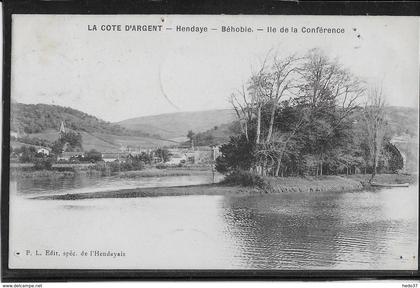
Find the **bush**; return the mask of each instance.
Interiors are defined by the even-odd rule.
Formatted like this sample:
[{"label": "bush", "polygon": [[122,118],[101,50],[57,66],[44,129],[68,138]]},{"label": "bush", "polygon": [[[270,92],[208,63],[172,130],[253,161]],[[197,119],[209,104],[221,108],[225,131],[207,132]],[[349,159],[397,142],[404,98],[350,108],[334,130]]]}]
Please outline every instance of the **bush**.
[{"label": "bush", "polygon": [[255,145],[252,139],[248,141],[244,135],[238,136],[231,136],[229,143],[225,144],[220,147],[220,152],[223,154],[216,159],[216,169],[219,173],[226,174],[232,173],[237,170],[245,171],[251,168],[256,161],[255,154]]},{"label": "bush", "polygon": [[35,160],[34,167],[35,170],[50,170],[52,169],[52,165],[53,163],[52,159],[48,158],[39,158]]},{"label": "bush", "polygon": [[168,167],[164,164],[157,164],[156,167],[158,169],[165,169]]},{"label": "bush", "polygon": [[107,164],[109,168],[112,173],[116,172],[120,172],[122,170],[121,167],[121,163],[118,161],[115,161],[106,163]]},{"label": "bush", "polygon": [[54,170],[60,172],[75,172],[75,168],[73,167],[55,167]]},{"label": "bush", "polygon": [[84,160],[89,162],[94,163],[101,161],[102,161],[102,153],[95,150],[96,149],[91,149],[89,152],[85,153],[85,155]]},{"label": "bush", "polygon": [[239,170],[235,170],[227,175],[223,181],[223,184],[236,185],[238,185],[248,187],[258,187],[256,188],[266,189],[268,185],[264,179],[259,175],[249,171]]},{"label": "bush", "polygon": [[122,170],[126,171],[143,170],[145,166],[145,163],[138,158],[134,158],[130,160],[123,163],[122,166]]}]

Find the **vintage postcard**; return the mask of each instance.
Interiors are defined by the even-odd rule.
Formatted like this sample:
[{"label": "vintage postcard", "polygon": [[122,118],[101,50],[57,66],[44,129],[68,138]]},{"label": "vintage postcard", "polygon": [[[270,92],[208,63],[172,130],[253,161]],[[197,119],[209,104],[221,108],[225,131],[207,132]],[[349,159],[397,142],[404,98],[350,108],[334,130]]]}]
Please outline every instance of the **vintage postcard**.
[{"label": "vintage postcard", "polygon": [[67,15],[13,14],[12,18],[10,104],[10,153],[10,157],[9,269],[96,269],[337,270],[418,270],[418,113],[419,91],[419,22],[418,17],[199,15]]}]

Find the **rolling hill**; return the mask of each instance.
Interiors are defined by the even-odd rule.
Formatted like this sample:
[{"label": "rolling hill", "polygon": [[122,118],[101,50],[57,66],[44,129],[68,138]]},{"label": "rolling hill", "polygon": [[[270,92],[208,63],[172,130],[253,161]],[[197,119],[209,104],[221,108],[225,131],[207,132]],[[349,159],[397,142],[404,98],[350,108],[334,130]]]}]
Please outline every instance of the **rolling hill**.
[{"label": "rolling hill", "polygon": [[[71,108],[54,105],[40,104],[31,104],[11,103],[11,130],[30,138],[35,138],[47,140],[51,143],[57,140],[59,136],[58,131],[62,120],[67,130],[71,130],[82,134],[82,146],[85,151],[93,149],[104,152],[109,152],[118,151],[123,146],[128,146],[146,148],[150,148],[158,146],[171,146],[177,144],[172,141],[168,141],[161,138],[153,133],[147,133],[137,130],[130,130],[115,124],[107,122],[85,113]],[[13,145],[26,145],[18,141]]]},{"label": "rolling hill", "polygon": [[136,130],[140,130],[146,133],[152,133],[160,135],[163,139],[170,139],[185,140],[188,132],[190,129],[194,132],[202,132],[224,124],[229,123],[235,120],[235,115],[233,110],[229,109],[222,109],[218,110],[199,111],[191,112],[182,112],[149,116],[134,118],[115,123],[127,129]]},{"label": "rolling hill", "polygon": [[160,136],[133,130],[128,130],[116,124],[110,123],[88,114],[72,108],[55,105],[41,104],[33,104],[11,103],[11,130],[23,132],[29,134],[43,132],[47,130],[58,130],[62,120],[67,128],[77,131],[83,131],[89,133],[103,133],[115,135],[144,136],[148,137],[152,136],[156,138]]},{"label": "rolling hill", "polygon": [[[12,105],[11,129],[15,131],[22,131],[29,137],[47,140],[52,143],[59,137],[58,129],[62,120],[68,129],[81,133],[84,150],[94,149],[106,152],[117,151],[123,146],[128,146],[146,148],[151,148],[159,146],[174,146],[187,140],[186,136],[189,130],[196,132],[196,145],[206,145],[210,143],[219,144],[228,141],[230,135],[237,134],[239,130],[235,125],[236,116],[232,110],[228,109],[188,112],[183,112],[133,118],[116,123],[110,123],[74,109],[53,105],[39,104],[35,105],[14,103]],[[398,135],[406,133],[416,137],[418,126],[418,110],[414,108],[398,107],[390,106],[386,111],[391,135]]]},{"label": "rolling hill", "polygon": [[[82,140],[82,146],[84,151],[88,151],[94,149],[103,152],[114,152],[119,151],[122,146],[140,147],[144,149],[157,147],[158,146],[172,146],[177,144],[177,143],[170,141],[154,138],[138,136],[117,135],[98,133],[89,133],[81,130]],[[28,134],[29,137],[35,137],[41,139],[45,139],[51,142],[53,142],[58,139],[59,135],[57,130],[49,130],[40,133],[36,133]]]},{"label": "rolling hill", "polygon": [[[175,139],[179,141],[187,141],[186,135],[190,129],[197,134],[195,135],[201,139],[196,139],[196,144],[199,145],[205,143],[222,143],[228,141],[230,135],[238,133],[238,127],[234,127],[234,122],[236,118],[234,111],[227,109],[215,110],[192,112],[188,112],[165,114],[134,118],[116,123],[128,129],[138,129],[150,133],[156,133],[161,135],[168,139]],[[417,135],[418,120],[417,116],[418,110],[414,108],[390,106],[386,109],[387,118],[389,125],[391,135],[398,135],[404,132],[414,136]]]}]

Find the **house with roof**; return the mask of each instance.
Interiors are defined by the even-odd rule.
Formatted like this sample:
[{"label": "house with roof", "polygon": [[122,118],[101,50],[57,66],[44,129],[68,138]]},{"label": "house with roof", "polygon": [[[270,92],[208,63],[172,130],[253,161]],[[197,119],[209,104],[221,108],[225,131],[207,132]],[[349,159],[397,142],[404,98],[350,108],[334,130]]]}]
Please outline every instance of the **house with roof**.
[{"label": "house with roof", "polygon": [[50,154],[51,150],[52,149],[44,147],[41,147],[37,148],[37,153],[39,153],[43,154],[47,156]]},{"label": "house with roof", "polygon": [[171,165],[176,165],[185,164],[187,161],[187,155],[184,153],[173,153],[172,151],[171,156],[168,162],[166,162],[166,164]]}]

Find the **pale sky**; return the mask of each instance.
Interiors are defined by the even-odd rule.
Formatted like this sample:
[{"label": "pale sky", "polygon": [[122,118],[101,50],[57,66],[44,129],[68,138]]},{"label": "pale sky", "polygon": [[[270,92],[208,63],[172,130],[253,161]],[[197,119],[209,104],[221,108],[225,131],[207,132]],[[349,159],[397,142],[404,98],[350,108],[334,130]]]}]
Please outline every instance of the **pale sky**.
[{"label": "pale sky", "polygon": [[[271,48],[276,50],[280,56],[294,52],[303,53],[312,48],[320,48],[332,58],[336,57],[355,74],[372,83],[382,83],[389,105],[418,107],[419,71],[419,19],[414,17],[310,16],[172,16],[153,15],[145,16],[111,15],[107,16],[55,15],[13,15],[12,36],[12,71],[11,100],[23,103],[45,103],[71,107],[96,116],[107,121],[118,121],[134,117],[182,111],[190,111],[229,108],[228,98],[233,91],[239,88],[249,77],[253,67],[257,66]],[[269,33],[256,31],[252,33],[221,33],[221,25],[247,26],[255,29],[268,27],[297,27],[300,33]],[[303,34],[300,27],[318,27],[341,27],[345,29],[345,34]],[[163,24],[163,32],[124,32],[125,25]],[[204,33],[174,32],[175,25],[194,25],[220,29]],[[124,31],[118,32],[88,31],[88,25],[121,24]],[[171,32],[165,27],[172,27]]]}]

